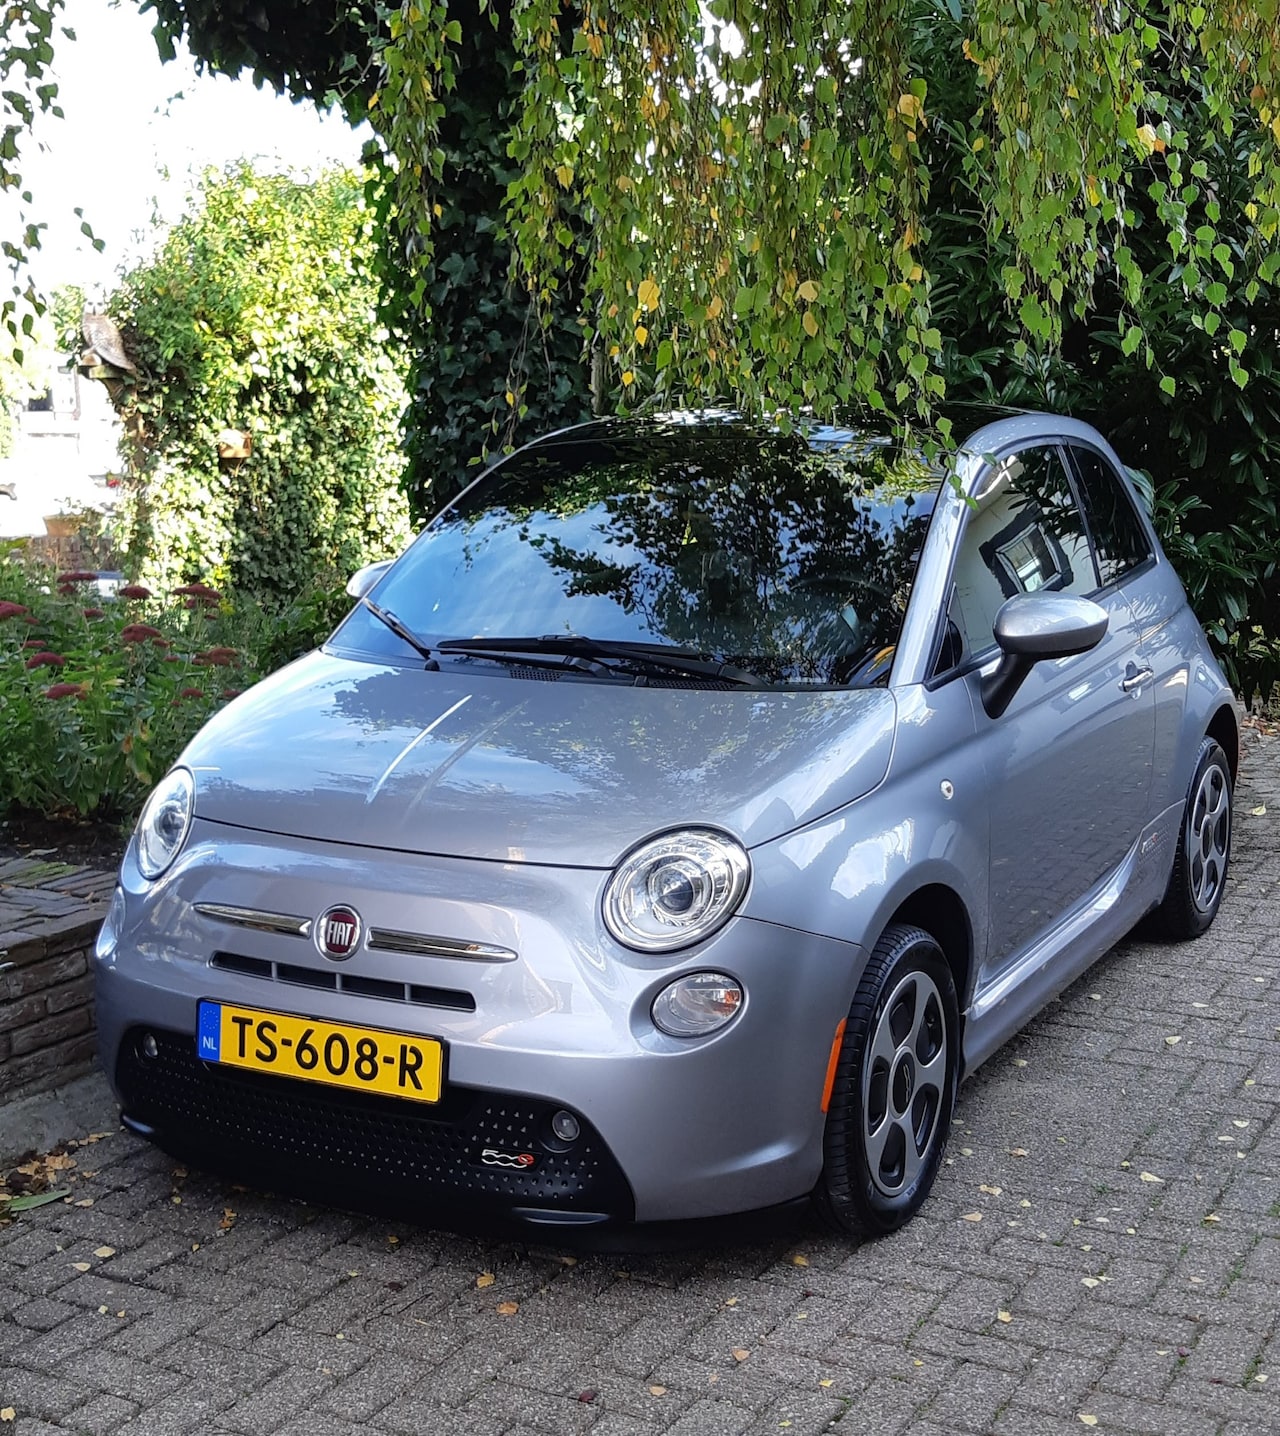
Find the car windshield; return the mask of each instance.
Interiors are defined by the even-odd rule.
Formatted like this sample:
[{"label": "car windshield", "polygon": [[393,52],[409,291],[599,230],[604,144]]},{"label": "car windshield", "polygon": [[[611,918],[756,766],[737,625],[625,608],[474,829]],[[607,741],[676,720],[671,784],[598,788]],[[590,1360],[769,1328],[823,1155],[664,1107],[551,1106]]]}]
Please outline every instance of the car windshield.
[{"label": "car windshield", "polygon": [[[450,640],[500,637],[655,645],[725,664],[775,686],[821,686],[884,681],[941,475],[922,458],[880,436],[831,429],[783,434],[729,421],[689,423],[597,424],[535,445],[507,460],[436,518],[375,589],[374,601],[426,647]],[[334,637],[338,648],[408,658],[408,645],[361,604]],[[469,656],[439,653],[440,661],[482,663],[487,658],[474,650]],[[696,684],[696,674],[671,679]]]}]

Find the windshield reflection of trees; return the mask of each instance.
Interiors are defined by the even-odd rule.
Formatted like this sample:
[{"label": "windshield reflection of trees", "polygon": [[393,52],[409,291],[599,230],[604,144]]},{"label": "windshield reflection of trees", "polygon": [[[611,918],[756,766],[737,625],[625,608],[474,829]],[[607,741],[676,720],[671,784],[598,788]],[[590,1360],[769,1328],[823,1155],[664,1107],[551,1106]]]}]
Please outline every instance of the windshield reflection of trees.
[{"label": "windshield reflection of trees", "polygon": [[[515,464],[441,525],[463,529],[464,572],[482,556],[464,537],[474,526],[483,530],[487,547],[510,530],[559,574],[570,624],[574,598],[607,599],[616,609],[610,631],[590,630],[591,637],[644,639],[673,643],[750,670],[774,682],[847,683],[882,650],[895,644],[938,477],[917,457],[882,443],[862,442],[814,448],[801,435],[781,436],[727,425],[692,442],[688,431],[589,447],[586,463],[570,447]],[[583,525],[564,520],[589,515],[589,539],[582,542]],[[597,626],[602,610],[597,603],[590,611]]]}]

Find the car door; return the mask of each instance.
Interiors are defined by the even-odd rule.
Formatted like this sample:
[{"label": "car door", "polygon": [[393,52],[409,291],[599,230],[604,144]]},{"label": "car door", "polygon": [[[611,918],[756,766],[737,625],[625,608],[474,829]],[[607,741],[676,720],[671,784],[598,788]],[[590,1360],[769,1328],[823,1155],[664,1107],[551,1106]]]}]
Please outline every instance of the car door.
[{"label": "car door", "polygon": [[[1043,441],[994,456],[977,479],[957,550],[949,609],[979,724],[978,745],[986,775],[990,824],[990,886],[988,944],[980,986],[1010,963],[1121,863],[1146,822],[1151,776],[1154,719],[1151,683],[1142,663],[1135,617],[1120,587],[1100,583],[1093,547],[1058,443]],[[1036,664],[1002,716],[989,720],[980,702],[981,678],[999,662],[992,627],[1000,606],[1013,595],[1041,589],[1092,598],[1109,612],[1109,631],[1093,650],[1073,657]]]}]

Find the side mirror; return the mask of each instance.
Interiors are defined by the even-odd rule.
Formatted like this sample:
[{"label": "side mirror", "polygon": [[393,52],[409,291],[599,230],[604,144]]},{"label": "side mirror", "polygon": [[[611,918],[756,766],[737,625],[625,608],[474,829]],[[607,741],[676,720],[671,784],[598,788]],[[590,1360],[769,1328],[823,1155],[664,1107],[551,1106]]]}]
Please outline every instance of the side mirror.
[{"label": "side mirror", "polygon": [[345,587],[346,593],[354,599],[359,600],[369,593],[394,561],[389,559],[365,565],[356,571],[349,579]]},{"label": "side mirror", "polygon": [[1040,661],[1077,655],[1095,647],[1106,633],[1110,617],[1102,607],[1088,600],[1044,591],[1013,596],[997,612],[993,634],[1003,654],[995,671],[981,681],[981,695],[985,712],[994,719],[1002,715],[1033,666]]}]

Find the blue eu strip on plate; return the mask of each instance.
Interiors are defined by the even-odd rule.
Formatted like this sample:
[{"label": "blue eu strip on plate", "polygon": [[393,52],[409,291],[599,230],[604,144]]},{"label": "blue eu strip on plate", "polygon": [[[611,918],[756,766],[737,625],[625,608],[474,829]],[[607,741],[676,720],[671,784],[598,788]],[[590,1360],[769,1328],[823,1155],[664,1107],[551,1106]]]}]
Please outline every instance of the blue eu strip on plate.
[{"label": "blue eu strip on plate", "polygon": [[205,1001],[199,1003],[198,1038],[198,1056],[205,1061],[220,1061],[221,1008],[219,1004]]}]

